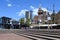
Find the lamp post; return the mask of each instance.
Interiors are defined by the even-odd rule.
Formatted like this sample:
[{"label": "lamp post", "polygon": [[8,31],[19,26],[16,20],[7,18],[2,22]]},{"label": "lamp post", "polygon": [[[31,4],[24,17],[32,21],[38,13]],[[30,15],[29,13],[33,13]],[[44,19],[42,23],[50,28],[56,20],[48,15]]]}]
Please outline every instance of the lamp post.
[{"label": "lamp post", "polygon": [[40,25],[42,21],[43,20],[39,19],[39,28],[40,30]]},{"label": "lamp post", "polygon": [[48,19],[48,29],[50,29],[49,23],[49,19],[50,20],[52,19],[50,17],[46,18]]},{"label": "lamp post", "polygon": [[10,25],[11,23],[10,28],[11,30],[12,26],[11,28],[12,24],[12,20],[10,20]]},{"label": "lamp post", "polygon": [[20,21],[19,23],[19,30],[20,28]]}]

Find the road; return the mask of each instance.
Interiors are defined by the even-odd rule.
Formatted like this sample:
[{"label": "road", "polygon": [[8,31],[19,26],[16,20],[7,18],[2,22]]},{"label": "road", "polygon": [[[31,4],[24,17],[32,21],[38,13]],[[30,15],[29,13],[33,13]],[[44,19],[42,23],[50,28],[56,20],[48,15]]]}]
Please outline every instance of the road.
[{"label": "road", "polygon": [[13,29],[7,30],[9,29],[5,30],[0,30],[0,33],[12,33],[26,38],[33,40],[60,40],[60,29],[26,29],[28,30],[22,29],[23,30],[19,29]]}]

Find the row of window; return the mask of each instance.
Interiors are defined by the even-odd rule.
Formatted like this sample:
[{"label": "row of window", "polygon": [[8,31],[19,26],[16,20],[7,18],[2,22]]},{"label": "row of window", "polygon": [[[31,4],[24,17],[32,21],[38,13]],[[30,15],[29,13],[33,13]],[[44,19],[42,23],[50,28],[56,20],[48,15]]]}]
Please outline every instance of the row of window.
[{"label": "row of window", "polygon": [[0,23],[2,23],[2,19],[0,17]]}]

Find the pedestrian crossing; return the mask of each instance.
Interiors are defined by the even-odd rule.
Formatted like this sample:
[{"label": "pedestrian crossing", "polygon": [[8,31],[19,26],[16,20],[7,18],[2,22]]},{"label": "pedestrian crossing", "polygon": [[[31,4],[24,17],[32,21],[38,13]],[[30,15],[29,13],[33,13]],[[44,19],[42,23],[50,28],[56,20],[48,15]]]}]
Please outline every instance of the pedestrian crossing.
[{"label": "pedestrian crossing", "polygon": [[18,34],[20,33],[16,34],[19,35],[30,39],[35,40],[47,40],[45,39],[44,39],[36,37],[26,34]]},{"label": "pedestrian crossing", "polygon": [[0,30],[1,33],[13,33],[24,37],[28,38],[32,40],[60,40],[60,30],[55,31],[53,30],[54,31],[50,30],[52,31],[48,30],[47,31],[45,30]]},{"label": "pedestrian crossing", "polygon": [[28,33],[15,33],[15,34],[28,38],[34,40],[60,40],[60,36],[59,35],[51,34],[45,34],[41,33],[35,34],[36,33],[32,34],[27,32]]}]

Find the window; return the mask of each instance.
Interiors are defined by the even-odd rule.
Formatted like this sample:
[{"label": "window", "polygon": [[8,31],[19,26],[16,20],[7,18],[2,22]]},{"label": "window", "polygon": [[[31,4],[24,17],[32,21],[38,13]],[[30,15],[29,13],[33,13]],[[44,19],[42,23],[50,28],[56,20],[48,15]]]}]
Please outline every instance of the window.
[{"label": "window", "polygon": [[0,23],[2,23],[2,18],[0,18]]}]

